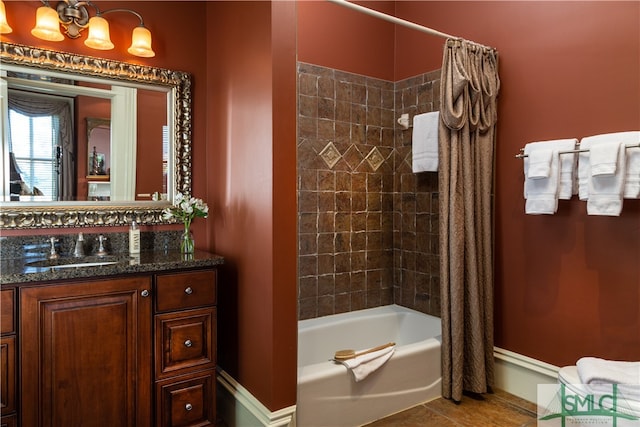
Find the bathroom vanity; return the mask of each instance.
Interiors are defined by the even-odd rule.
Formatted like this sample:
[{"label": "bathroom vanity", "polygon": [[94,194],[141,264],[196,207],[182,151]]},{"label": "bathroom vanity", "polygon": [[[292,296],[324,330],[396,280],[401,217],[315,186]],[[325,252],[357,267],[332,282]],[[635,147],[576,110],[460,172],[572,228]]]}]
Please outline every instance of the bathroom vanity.
[{"label": "bathroom vanity", "polygon": [[[85,236],[82,244],[69,233],[50,237],[51,253],[44,235],[24,233],[11,242],[11,237],[0,237],[0,427],[9,426],[139,426],[203,426],[215,424],[216,313],[217,269],[224,259],[202,251],[185,257],[176,248],[177,236],[168,236],[174,232],[153,231],[143,240],[141,256],[117,255],[127,252],[128,242],[125,233],[109,233],[107,251],[102,250],[103,239]],[[176,220],[162,215],[178,194],[191,195],[191,156],[191,75],[184,72],[4,42],[0,42],[0,58],[3,64],[2,91],[38,91],[33,82],[48,95],[83,96],[85,103],[74,103],[78,136],[90,133],[95,117],[80,104],[104,104],[99,120],[110,127],[110,155],[109,196],[95,193],[87,201],[76,198],[87,193],[87,184],[107,177],[95,154],[91,160],[88,140],[61,142],[61,165],[79,165],[65,182],[72,183],[58,198],[51,194],[42,200],[12,191],[9,168],[5,168],[0,201],[0,229],[21,230],[33,229],[48,230],[90,227],[172,224]],[[145,111],[145,125],[153,124],[154,134],[163,138],[150,139],[136,123],[138,110]],[[12,147],[2,138],[2,157],[8,165]],[[151,121],[145,108],[149,105],[163,106]],[[139,182],[141,177],[157,177],[144,182]]]},{"label": "bathroom vanity", "polygon": [[3,260],[0,278],[1,327],[0,400],[1,426],[202,426],[215,424],[216,309],[217,269],[224,258],[197,250],[192,256],[173,252],[144,252],[138,257],[120,257],[110,264],[69,267],[26,265],[23,259]]}]

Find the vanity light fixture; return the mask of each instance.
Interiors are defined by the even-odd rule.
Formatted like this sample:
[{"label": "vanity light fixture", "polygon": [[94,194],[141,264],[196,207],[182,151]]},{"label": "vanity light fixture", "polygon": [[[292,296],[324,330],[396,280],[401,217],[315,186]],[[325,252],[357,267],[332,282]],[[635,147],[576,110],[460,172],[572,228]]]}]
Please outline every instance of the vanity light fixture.
[{"label": "vanity light fixture", "polygon": [[7,34],[12,32],[13,31],[11,27],[9,25],[6,18],[6,14],[4,2],[0,0],[0,34]]},{"label": "vanity light fixture", "polygon": [[[109,28],[109,22],[102,16],[110,13],[119,12],[131,13],[140,20],[140,25],[133,29],[131,46],[128,48],[128,52],[133,55],[143,57],[151,57],[156,56],[151,46],[151,33],[144,25],[142,16],[133,10],[120,8],[101,11],[92,1],[64,0],[58,2],[54,9],[47,0],[41,0],[44,5],[37,9],[36,24],[31,32],[34,36],[47,41],[62,41],[64,37],[60,30],[60,23],[64,28],[67,36],[74,39],[79,37],[84,29],[88,27],[88,36],[84,43],[91,48],[101,50],[109,50],[115,48],[110,39]],[[94,16],[90,16],[86,6],[91,6],[96,11]]]}]

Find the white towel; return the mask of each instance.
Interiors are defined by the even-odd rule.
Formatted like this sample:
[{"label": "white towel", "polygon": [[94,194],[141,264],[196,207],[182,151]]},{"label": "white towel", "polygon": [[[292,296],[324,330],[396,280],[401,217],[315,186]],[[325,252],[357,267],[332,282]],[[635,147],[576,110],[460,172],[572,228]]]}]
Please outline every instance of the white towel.
[{"label": "white towel", "polygon": [[358,382],[364,379],[373,372],[378,369],[388,361],[395,352],[395,346],[390,346],[380,350],[362,355],[357,357],[340,362],[348,368],[353,373],[355,381]]},{"label": "white towel", "polygon": [[540,149],[533,149],[528,152],[528,162],[527,177],[530,179],[535,179],[548,178],[550,174],[551,164],[553,152],[552,148],[540,147]]},{"label": "white towel", "polygon": [[429,113],[415,115],[413,119],[412,146],[412,169],[414,173],[428,171],[438,171],[438,139],[439,117],[439,112],[431,112]]},{"label": "white towel", "polygon": [[[526,214],[553,214],[557,211],[558,199],[570,199],[574,192],[575,184],[574,174],[576,157],[573,153],[559,154],[560,151],[564,152],[574,150],[578,139],[563,139],[561,140],[540,141],[526,144],[524,150],[524,169],[525,181],[524,185],[525,209]],[[535,165],[533,175],[531,177],[532,163],[545,163],[544,160],[539,161],[536,159],[545,159],[549,151],[551,151],[547,178],[542,178],[542,170],[547,168],[543,166]]]},{"label": "white towel", "polygon": [[560,155],[560,169],[558,198],[564,200],[569,200],[575,194],[577,194],[577,166],[578,158],[575,153],[569,153],[569,151],[574,151],[578,143],[577,138],[565,139],[551,141],[555,149],[564,153]]},{"label": "white towel", "polygon": [[[575,149],[578,139],[565,139],[533,142],[525,145],[524,153],[527,155],[524,159],[525,187],[525,197],[528,201],[529,209],[525,208],[526,213],[540,213],[553,214],[557,209],[557,199],[570,199],[573,194],[577,194],[577,185],[576,174],[577,156],[573,153],[567,153]],[[547,156],[550,149],[551,153],[549,167],[549,174],[545,181],[532,182],[540,178],[541,170],[535,171],[536,167],[532,163],[537,163],[538,153],[542,151],[542,156]],[[532,166],[534,170],[532,177]]]},{"label": "white towel", "polygon": [[624,194],[624,198],[631,199],[636,199],[640,198],[640,147],[636,146],[640,144],[640,131],[635,131],[631,132],[625,132],[621,139],[626,145],[631,147],[626,148],[626,172]]},{"label": "white towel", "polygon": [[640,362],[615,361],[592,357],[584,357],[578,360],[576,364],[579,378],[582,383],[590,386],[596,390],[602,390],[602,386],[607,386],[613,384],[619,384],[618,390],[628,399],[633,400],[640,401]]},{"label": "white towel", "polygon": [[[640,143],[640,131],[629,131],[596,135],[583,138],[580,143],[580,149],[583,150],[579,155],[578,166],[578,191],[580,200],[588,200],[589,178],[591,176],[590,151],[591,146],[606,141],[618,141],[628,145],[634,145]],[[625,172],[624,197],[633,199],[640,197],[640,148],[626,148],[626,155],[627,158]]]},{"label": "white towel", "polygon": [[559,183],[558,168],[559,156],[556,151],[552,157],[552,165],[550,170],[550,174],[549,178],[531,179],[525,175],[524,194],[525,192],[525,212],[528,214],[553,214],[557,211],[558,201],[558,183]]},{"label": "white towel", "polygon": [[599,156],[600,149],[611,150],[617,152],[617,159],[615,168],[607,168],[608,170],[615,169],[615,174],[599,175],[589,177],[588,188],[587,213],[590,215],[619,216],[622,210],[626,161],[626,155],[623,142],[603,142],[591,147],[591,161],[594,162],[594,155]]},{"label": "white towel", "polygon": [[593,145],[590,149],[591,177],[599,176],[615,175],[617,170],[618,156],[618,150],[621,149],[619,141],[604,141],[600,143]]}]

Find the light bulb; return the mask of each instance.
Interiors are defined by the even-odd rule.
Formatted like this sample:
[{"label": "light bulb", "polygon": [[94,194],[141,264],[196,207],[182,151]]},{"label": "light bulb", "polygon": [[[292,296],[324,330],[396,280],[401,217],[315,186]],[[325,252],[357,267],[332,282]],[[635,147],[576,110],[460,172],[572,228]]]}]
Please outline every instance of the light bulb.
[{"label": "light bulb", "polygon": [[60,31],[58,15],[55,10],[47,6],[42,6],[37,9],[36,22],[36,26],[31,31],[32,35],[43,40],[52,41],[60,41],[64,39],[64,37]]},{"label": "light bulb", "polygon": [[10,33],[13,31],[11,27],[9,25],[6,18],[6,12],[4,2],[0,0],[0,34],[5,34]]},{"label": "light bulb", "polygon": [[156,53],[152,50],[151,43],[151,34],[149,30],[143,26],[139,26],[134,29],[132,35],[132,43],[128,50],[130,54],[142,57],[154,57]]},{"label": "light bulb", "polygon": [[107,20],[99,16],[90,17],[89,24],[89,31],[88,36],[84,43],[87,46],[94,49],[103,50],[109,50],[114,48],[114,44],[110,41],[109,25]]}]

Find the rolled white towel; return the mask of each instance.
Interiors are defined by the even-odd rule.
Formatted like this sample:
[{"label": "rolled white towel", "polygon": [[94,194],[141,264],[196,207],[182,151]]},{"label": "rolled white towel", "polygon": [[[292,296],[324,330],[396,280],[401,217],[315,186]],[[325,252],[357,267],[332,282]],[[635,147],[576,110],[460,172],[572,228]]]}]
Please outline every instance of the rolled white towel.
[{"label": "rolled white towel", "polygon": [[358,382],[364,379],[387,362],[395,352],[395,345],[393,346],[389,346],[380,350],[364,354],[348,360],[340,361],[339,362],[346,366],[353,374],[356,382]]}]

